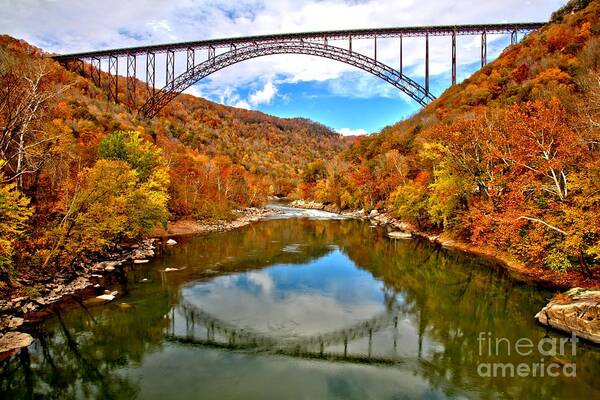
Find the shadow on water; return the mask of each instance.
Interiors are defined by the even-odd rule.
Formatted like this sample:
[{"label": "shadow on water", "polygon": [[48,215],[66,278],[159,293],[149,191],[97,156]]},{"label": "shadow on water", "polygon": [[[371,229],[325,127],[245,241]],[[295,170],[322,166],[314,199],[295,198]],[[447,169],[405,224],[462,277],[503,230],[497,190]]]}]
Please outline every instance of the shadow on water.
[{"label": "shadow on water", "polygon": [[[520,356],[505,349],[499,354],[482,353],[478,337],[482,331],[514,343],[520,338],[538,339],[558,336],[536,324],[532,317],[553,293],[516,282],[489,262],[418,241],[393,241],[386,239],[380,229],[352,220],[273,219],[232,232],[189,238],[150,263],[134,270],[123,279],[119,291],[126,295],[107,305],[87,308],[83,302],[64,312],[56,311],[55,316],[36,328],[34,344],[0,364],[0,393],[2,398],[328,398],[536,398],[541,399],[599,397],[600,354],[596,348],[580,345],[576,356],[558,355],[551,358],[561,363],[577,362],[577,378],[480,377],[476,368],[482,362],[538,364],[541,355]],[[163,272],[166,267],[182,269],[177,272]]]}]

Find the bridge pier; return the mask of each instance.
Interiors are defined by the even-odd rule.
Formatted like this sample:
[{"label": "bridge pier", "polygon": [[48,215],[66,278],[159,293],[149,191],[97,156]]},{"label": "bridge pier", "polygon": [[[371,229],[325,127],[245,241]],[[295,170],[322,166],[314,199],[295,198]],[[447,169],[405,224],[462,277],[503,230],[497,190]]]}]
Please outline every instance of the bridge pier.
[{"label": "bridge pier", "polygon": [[97,57],[92,57],[90,60],[90,74],[92,81],[97,87],[101,87],[101,59]]},{"label": "bridge pier", "polygon": [[191,47],[188,47],[187,50],[187,67],[186,71],[188,71],[194,68],[195,64],[195,49]]},{"label": "bridge pier", "polygon": [[146,68],[147,98],[150,98],[155,95],[155,53],[151,52],[146,52]]},{"label": "bridge pier", "polygon": [[374,39],[374,60],[377,61],[377,36],[375,36]]},{"label": "bridge pier", "polygon": [[126,93],[126,104],[132,111],[135,107],[136,93],[135,94],[136,84],[136,60],[137,58],[135,54],[128,54],[127,57]]},{"label": "bridge pier", "polygon": [[403,76],[403,37],[404,36],[400,35],[399,40],[399,48],[400,52],[399,63],[399,70],[400,76]]},{"label": "bridge pier", "polygon": [[169,49],[168,49],[166,53],[166,81],[165,86],[169,86],[174,87],[174,81],[175,77],[174,73],[175,65],[175,54],[173,50]]},{"label": "bridge pier", "polygon": [[481,35],[481,67],[483,68],[487,63],[487,35],[486,31],[483,31]]},{"label": "bridge pier", "polygon": [[426,33],[425,38],[425,91],[428,96],[429,93],[429,33]]},{"label": "bridge pier", "polygon": [[78,70],[79,74],[85,77],[85,64],[83,59],[77,59],[76,64],[77,62]]},{"label": "bridge pier", "polygon": [[457,77],[457,70],[456,49],[456,31],[453,31],[452,36],[452,85],[456,85]]},{"label": "bridge pier", "polygon": [[108,61],[109,61],[108,66],[108,76],[109,80],[108,84],[109,98],[112,98],[115,103],[118,103],[118,56],[110,55]]}]

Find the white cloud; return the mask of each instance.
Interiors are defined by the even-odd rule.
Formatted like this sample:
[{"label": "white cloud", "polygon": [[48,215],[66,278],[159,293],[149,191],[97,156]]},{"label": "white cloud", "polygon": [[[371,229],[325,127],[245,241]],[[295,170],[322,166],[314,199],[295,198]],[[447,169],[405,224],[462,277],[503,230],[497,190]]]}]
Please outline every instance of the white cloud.
[{"label": "white cloud", "polygon": [[[50,2],[43,0],[0,0],[0,25],[3,31],[13,36],[24,39],[47,50],[60,53],[214,38],[274,33],[355,28],[450,24],[487,23],[505,21],[533,21],[546,20],[552,12],[567,0],[510,0],[482,2],[478,0],[433,0],[422,2],[411,0],[370,0],[358,1],[324,0],[319,1],[303,0],[184,0],[173,2],[158,0],[107,0],[92,2],[69,0]],[[361,78],[348,81],[344,77],[357,71],[353,67],[335,61],[300,55],[281,55],[259,58],[232,66],[212,75],[203,81],[201,92],[209,95],[230,89],[230,96],[241,88],[267,82],[265,86],[246,99],[230,99],[224,96],[223,101],[253,106],[269,101],[275,95],[277,82],[329,81],[328,89],[336,93],[364,97],[387,96],[395,90],[391,86],[366,84],[366,72],[359,72]],[[404,43],[404,69],[411,77],[418,80],[423,78],[424,43],[422,38],[405,38]],[[431,37],[430,42],[430,70],[433,76],[447,76],[450,64],[450,38]],[[458,62],[464,66],[479,59],[478,37],[458,37]],[[379,39],[378,44],[378,59],[391,66],[398,67],[398,39]],[[373,52],[373,40],[354,40],[353,49],[371,56]],[[182,72],[185,67],[185,55],[178,55],[176,61],[177,72]],[[157,58],[157,71],[164,71],[164,61]],[[336,41],[329,44],[347,47],[345,41]],[[206,52],[198,52],[197,60],[206,59]],[[162,74],[157,74],[157,86],[161,85]],[[487,43],[492,44],[494,38],[491,34]],[[143,77],[142,67],[137,76]],[[118,70],[124,70],[124,63]]]},{"label": "white cloud", "polygon": [[250,95],[248,101],[251,105],[255,107],[261,104],[269,104],[274,97],[277,93],[277,89],[270,80],[264,86],[262,90],[259,90]]},{"label": "white cloud", "polygon": [[358,129],[343,128],[336,130],[336,132],[344,136],[357,136],[366,135],[369,133],[364,129],[360,128]]},{"label": "white cloud", "polygon": [[250,110],[253,107],[245,100],[238,100],[238,101],[228,104],[234,107]]}]

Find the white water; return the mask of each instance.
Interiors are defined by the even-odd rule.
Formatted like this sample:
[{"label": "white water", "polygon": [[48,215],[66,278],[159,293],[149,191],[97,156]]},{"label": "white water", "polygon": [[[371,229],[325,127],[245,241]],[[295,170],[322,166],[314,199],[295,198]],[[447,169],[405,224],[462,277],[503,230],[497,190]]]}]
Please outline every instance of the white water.
[{"label": "white water", "polygon": [[280,204],[270,204],[265,207],[281,212],[282,213],[271,216],[270,219],[295,218],[305,218],[318,220],[331,219],[340,220],[349,218],[338,214],[320,210],[297,208],[292,207]]}]

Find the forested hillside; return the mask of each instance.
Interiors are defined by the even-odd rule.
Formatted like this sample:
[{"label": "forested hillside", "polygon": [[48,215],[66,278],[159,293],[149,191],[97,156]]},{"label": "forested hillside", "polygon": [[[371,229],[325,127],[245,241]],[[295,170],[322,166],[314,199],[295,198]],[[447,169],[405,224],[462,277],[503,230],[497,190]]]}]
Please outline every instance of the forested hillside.
[{"label": "forested hillside", "polygon": [[441,97],[413,117],[386,128],[378,134],[361,139],[332,162],[318,162],[311,165],[295,195],[335,205],[341,209],[385,209],[420,229],[438,232],[475,244],[488,246],[510,254],[526,264],[562,271],[578,268],[589,277],[600,259],[600,1],[572,1],[554,14],[551,23],[504,51],[500,57],[460,84],[447,90]]},{"label": "forested hillside", "polygon": [[[105,88],[45,57],[42,51],[8,36],[0,36],[0,272],[4,283],[27,271],[45,274],[59,267],[69,269],[77,262],[107,249],[124,240],[139,238],[173,218],[213,219],[229,217],[234,208],[263,205],[269,195],[286,195],[294,190],[307,164],[318,159],[330,159],[345,146],[346,141],[328,128],[308,120],[275,118],[258,112],[232,108],[182,94],[151,121],[139,118],[122,104],[108,101]],[[145,88],[139,82],[137,101],[141,101]],[[125,88],[125,79],[121,77],[120,88]],[[104,85],[108,76],[102,75]]]}]

